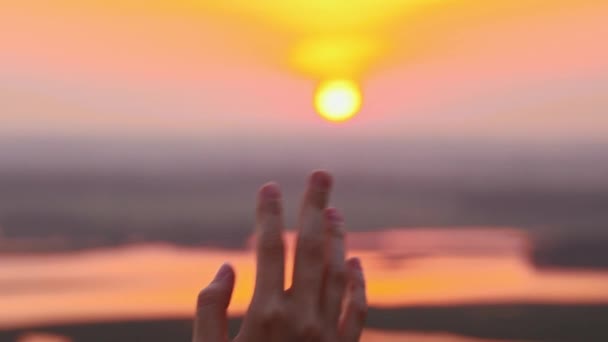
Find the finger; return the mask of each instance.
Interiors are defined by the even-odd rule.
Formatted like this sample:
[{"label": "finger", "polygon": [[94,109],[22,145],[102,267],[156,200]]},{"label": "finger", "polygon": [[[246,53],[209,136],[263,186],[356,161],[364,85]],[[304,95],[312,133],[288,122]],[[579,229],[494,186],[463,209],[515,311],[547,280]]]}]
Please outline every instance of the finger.
[{"label": "finger", "polygon": [[200,293],[198,297],[196,317],[194,323],[193,342],[223,342],[227,341],[227,310],[233,291],[235,280],[235,275],[231,266],[224,264],[219,270],[211,283],[204,289]]},{"label": "finger", "polygon": [[363,329],[367,313],[367,302],[365,290],[365,281],[361,264],[358,258],[353,258],[348,260],[347,264],[348,280],[348,287],[340,329],[341,342],[358,342]]},{"label": "finger", "polygon": [[321,298],[320,293],[323,279],[325,243],[324,222],[323,212],[328,202],[332,182],[331,177],[327,172],[317,171],[311,175],[301,208],[298,237],[296,246],[292,289],[292,293],[296,301],[303,303],[318,305]]},{"label": "finger", "polygon": [[345,235],[343,227],[343,219],[340,213],[335,208],[330,208],[325,211],[326,236],[327,234],[326,249],[326,265],[324,287],[324,294],[323,307],[325,315],[325,321],[332,327],[336,327],[340,318],[342,300],[344,296],[347,278],[345,260],[345,246],[344,241]]},{"label": "finger", "polygon": [[270,296],[282,293],[284,289],[284,259],[283,224],[280,189],[277,184],[272,183],[268,183],[260,189],[258,199],[256,227],[257,235],[257,263],[255,293],[255,298],[270,298]]}]

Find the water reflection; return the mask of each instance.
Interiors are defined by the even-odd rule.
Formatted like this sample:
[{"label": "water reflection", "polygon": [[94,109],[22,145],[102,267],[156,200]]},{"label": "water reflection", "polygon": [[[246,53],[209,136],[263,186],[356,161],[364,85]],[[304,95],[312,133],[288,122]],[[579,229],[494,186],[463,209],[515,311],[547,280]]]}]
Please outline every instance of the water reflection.
[{"label": "water reflection", "polygon": [[[231,262],[237,269],[237,283],[231,307],[231,314],[238,315],[246,309],[251,295],[254,278],[253,251],[249,247],[242,250],[204,249],[187,249],[161,245],[136,245],[128,247],[90,251],[78,254],[4,256],[0,261],[0,295],[3,309],[0,313],[0,326],[7,327],[52,323],[139,318],[187,317],[192,313],[194,296],[212,277],[218,266],[225,261]],[[372,233],[353,233],[348,237],[352,253],[360,256],[366,269],[370,304],[375,307],[402,307],[414,305],[440,305],[466,303],[510,303],[514,302],[549,303],[608,303],[608,272],[558,271],[540,271],[531,266],[527,258],[528,241],[524,233],[514,229],[474,229],[424,230],[394,230]],[[289,245],[293,245],[293,235],[287,238]]]},{"label": "water reflection", "polygon": [[39,333],[27,333],[19,337],[16,342],[69,342],[72,340],[67,337],[53,334]]}]

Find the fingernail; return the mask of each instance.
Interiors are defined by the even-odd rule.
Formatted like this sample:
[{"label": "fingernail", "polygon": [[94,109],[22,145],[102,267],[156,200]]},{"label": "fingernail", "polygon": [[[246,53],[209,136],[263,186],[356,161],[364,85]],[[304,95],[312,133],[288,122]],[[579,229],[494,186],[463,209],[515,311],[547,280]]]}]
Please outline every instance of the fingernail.
[{"label": "fingernail", "polygon": [[263,198],[267,200],[275,200],[279,198],[280,196],[280,190],[279,186],[275,183],[271,182],[263,186],[262,190],[261,191]]},{"label": "fingernail", "polygon": [[315,171],[311,176],[311,182],[314,186],[320,190],[327,190],[331,185],[331,177],[327,172],[323,171]]},{"label": "fingernail", "polygon": [[230,276],[231,276],[232,272],[231,268],[228,263],[224,263],[220,268],[216,274],[214,278],[213,282],[220,281],[222,281],[226,279]]},{"label": "fingernail", "polygon": [[357,270],[360,271],[362,271],[362,267],[361,262],[359,258],[356,257],[349,260],[350,267],[351,266]]},{"label": "fingernail", "polygon": [[339,224],[343,223],[344,219],[340,212],[335,208],[328,208],[326,211],[326,213],[328,220],[335,224]]}]

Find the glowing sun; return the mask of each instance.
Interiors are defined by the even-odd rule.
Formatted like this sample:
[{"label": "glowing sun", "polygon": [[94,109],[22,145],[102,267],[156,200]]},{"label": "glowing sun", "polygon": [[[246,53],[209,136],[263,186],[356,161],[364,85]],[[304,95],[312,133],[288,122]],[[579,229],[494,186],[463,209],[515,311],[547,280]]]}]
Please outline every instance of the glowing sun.
[{"label": "glowing sun", "polygon": [[324,118],[330,121],[337,122],[343,122],[353,117],[361,108],[362,98],[360,90],[358,86],[355,82],[347,80],[329,80],[321,83],[316,91],[314,102],[317,112]]}]

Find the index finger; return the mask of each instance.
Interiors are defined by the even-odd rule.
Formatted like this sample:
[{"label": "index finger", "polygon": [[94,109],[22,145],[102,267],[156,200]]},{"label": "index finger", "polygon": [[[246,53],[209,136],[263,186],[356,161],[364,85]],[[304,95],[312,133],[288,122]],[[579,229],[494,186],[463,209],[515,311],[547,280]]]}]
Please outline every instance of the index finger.
[{"label": "index finger", "polygon": [[317,303],[319,298],[322,285],[325,257],[325,229],[324,210],[328,204],[332,183],[331,175],[324,171],[316,171],[310,177],[308,186],[303,201],[301,209],[298,235],[295,254],[292,293],[297,298],[303,301]]},{"label": "index finger", "polygon": [[261,188],[258,195],[258,201],[256,225],[257,235],[257,257],[255,290],[254,295],[256,298],[260,296],[267,298],[271,296],[280,294],[284,289],[284,259],[283,222],[280,189],[276,183],[268,183]]}]

